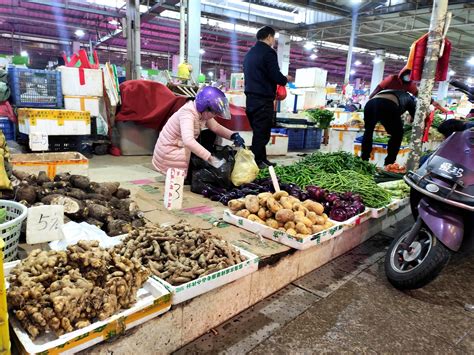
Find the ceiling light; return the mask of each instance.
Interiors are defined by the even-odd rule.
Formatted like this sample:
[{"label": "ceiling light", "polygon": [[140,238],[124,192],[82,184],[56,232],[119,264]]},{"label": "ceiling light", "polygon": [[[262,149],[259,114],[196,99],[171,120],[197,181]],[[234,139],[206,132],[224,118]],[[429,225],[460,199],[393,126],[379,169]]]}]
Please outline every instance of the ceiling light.
[{"label": "ceiling light", "polygon": [[354,4],[359,4],[363,1],[359,0],[351,0],[351,3]]},{"label": "ceiling light", "polygon": [[316,45],[312,42],[307,42],[304,44],[304,48],[307,50],[312,50],[315,46]]},{"label": "ceiling light", "polygon": [[20,54],[22,57],[28,57],[28,52],[24,50],[22,50]]},{"label": "ceiling light", "polygon": [[214,73],[210,71],[209,73],[208,71],[208,75],[211,79],[214,75]]},{"label": "ceiling light", "polygon": [[85,34],[85,32],[83,30],[79,29],[74,32],[76,36],[80,38],[84,36]]},{"label": "ceiling light", "polygon": [[200,49],[199,52],[201,55],[205,54],[205,50],[204,49]]},{"label": "ceiling light", "polygon": [[117,26],[121,23],[115,19],[113,19],[108,22],[108,23],[112,25]]},{"label": "ceiling light", "polygon": [[353,63],[357,66],[360,66],[362,63],[358,60],[357,60]]},{"label": "ceiling light", "polygon": [[351,75],[354,75],[356,72],[353,68],[350,72]]},{"label": "ceiling light", "polygon": [[317,55],[313,53],[313,54],[310,55],[310,59],[314,60],[318,58],[318,56]]},{"label": "ceiling light", "polygon": [[474,65],[474,56],[470,58],[467,62],[468,65]]},{"label": "ceiling light", "polygon": [[448,74],[450,75],[448,76],[452,76],[456,74],[457,73],[453,70],[450,70]]},{"label": "ceiling light", "polygon": [[314,53],[318,53],[318,49],[316,48],[314,48],[313,51]]}]

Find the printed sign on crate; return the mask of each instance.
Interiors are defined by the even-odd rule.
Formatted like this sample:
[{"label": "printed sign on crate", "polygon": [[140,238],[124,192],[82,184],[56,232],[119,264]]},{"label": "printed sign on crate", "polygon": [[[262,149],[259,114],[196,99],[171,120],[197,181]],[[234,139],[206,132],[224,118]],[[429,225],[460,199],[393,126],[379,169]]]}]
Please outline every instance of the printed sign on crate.
[{"label": "printed sign on crate", "polygon": [[64,218],[64,205],[48,205],[46,206],[42,206],[32,207],[28,209],[27,226],[26,236],[27,244],[43,243],[55,240],[63,239],[63,235],[62,230]]},{"label": "printed sign on crate", "polygon": [[32,151],[47,151],[49,148],[49,144],[48,135],[45,133],[31,133],[29,136],[29,146]]},{"label": "printed sign on crate", "polygon": [[182,169],[171,168],[167,171],[165,183],[164,201],[164,205],[168,210],[175,209],[181,209],[183,200],[183,192],[184,180],[186,176],[186,171]]}]

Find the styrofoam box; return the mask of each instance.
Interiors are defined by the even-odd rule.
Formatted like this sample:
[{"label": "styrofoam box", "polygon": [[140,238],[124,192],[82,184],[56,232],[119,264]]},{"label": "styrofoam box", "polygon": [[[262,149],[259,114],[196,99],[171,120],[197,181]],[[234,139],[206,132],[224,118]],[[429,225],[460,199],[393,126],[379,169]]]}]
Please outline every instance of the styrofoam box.
[{"label": "styrofoam box", "polygon": [[257,271],[259,259],[256,255],[235,246],[234,248],[238,249],[242,255],[246,257],[245,261],[238,264],[207,275],[178,286],[174,286],[163,280],[155,276],[152,276],[162,284],[167,289],[172,293],[172,304],[175,305],[210,291],[224,285]]},{"label": "styrofoam box", "polygon": [[[88,348],[101,342],[109,339],[111,334],[119,335],[122,332],[141,324],[166,312],[171,308],[171,296],[169,291],[160,283],[150,277],[138,292],[137,297],[137,301],[133,307],[122,311],[102,321],[98,321],[84,328],[76,330],[58,337],[54,333],[50,332],[43,334],[33,341],[13,314],[9,317],[11,326],[21,344],[26,352],[31,354],[42,353],[74,353]],[[10,272],[20,261],[9,262],[4,264],[4,271],[6,277]]]},{"label": "styrofoam box", "polygon": [[303,108],[301,109],[305,110],[320,107],[324,107],[326,104],[326,93],[325,88],[317,88],[319,89],[309,90],[305,91],[304,96],[303,94],[304,100],[302,100]]},{"label": "styrofoam box", "polygon": [[76,152],[57,152],[55,153],[38,153],[16,154],[11,154],[11,162],[14,169],[15,170],[37,175],[41,171],[47,172],[49,178],[53,179],[55,175],[62,173],[68,173],[78,175],[83,175],[88,176],[88,159],[80,153]]},{"label": "styrofoam box", "polygon": [[[266,152],[268,156],[275,156],[286,155],[288,151],[288,136],[284,134],[275,133],[271,133],[271,137],[269,142],[266,146]],[[244,139],[246,146],[251,146],[253,134],[253,132],[244,131],[246,132],[239,132],[240,136]],[[216,144],[220,146],[232,145],[234,143],[231,141],[221,137],[217,137]]]},{"label": "styrofoam box", "polygon": [[298,250],[304,250],[316,245],[320,244],[328,240],[341,234],[344,229],[344,225],[333,220],[334,226],[317,234],[309,235],[305,238],[299,238],[291,236],[286,233],[258,223],[249,220],[245,218],[236,216],[229,210],[225,210],[224,213],[223,220],[227,222],[247,230],[263,237],[270,239]]},{"label": "styrofoam box", "polygon": [[[373,143],[373,148],[372,153],[370,158],[370,162],[373,163],[378,167],[383,168],[385,159],[388,153],[387,150],[387,144],[377,143]],[[402,146],[399,151],[397,156],[396,163],[402,166],[406,166],[410,150],[407,146]],[[353,151],[355,155],[360,155],[361,149],[361,143],[355,142],[353,145],[354,149]]]},{"label": "styrofoam box", "polygon": [[18,117],[19,131],[24,134],[39,133],[43,133],[49,135],[87,135],[91,134],[91,123],[90,114],[86,111],[61,110],[47,109],[38,109],[20,108],[18,111]]},{"label": "styrofoam box", "polygon": [[64,96],[64,105],[65,109],[69,110],[80,111],[89,111],[90,115],[94,117],[98,117],[101,111],[101,107],[103,104],[102,98],[98,97],[76,96]]},{"label": "styrofoam box", "polygon": [[403,200],[397,199],[393,199],[391,203],[390,203],[386,206],[379,208],[371,208],[371,216],[376,219],[385,216],[389,211],[393,211],[397,210],[400,206],[400,202]]},{"label": "styrofoam box", "polygon": [[345,221],[339,223],[343,224],[345,230],[347,230],[355,227],[365,222],[371,218],[372,216],[372,211],[370,208],[366,208],[365,211]]},{"label": "styrofoam box", "polygon": [[[64,96],[90,96],[103,97],[103,84],[102,69],[83,69],[71,67],[65,67],[63,66],[58,69],[61,71],[61,79],[62,91]],[[80,78],[82,74],[79,73],[83,71],[84,80],[82,85]]]},{"label": "styrofoam box", "polygon": [[296,87],[300,88],[311,87],[326,87],[327,75],[327,71],[323,69],[317,68],[301,68],[296,70],[295,83]]}]

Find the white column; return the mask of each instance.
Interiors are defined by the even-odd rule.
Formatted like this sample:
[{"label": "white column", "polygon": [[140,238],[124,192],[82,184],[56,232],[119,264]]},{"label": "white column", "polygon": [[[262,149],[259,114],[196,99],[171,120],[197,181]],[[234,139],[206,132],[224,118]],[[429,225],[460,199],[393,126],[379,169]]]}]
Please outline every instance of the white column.
[{"label": "white column", "polygon": [[352,20],[351,32],[348,51],[346,63],[345,75],[344,80],[344,84],[345,84],[349,83],[351,67],[352,65],[352,59],[353,49],[355,38],[356,31],[357,27],[358,11],[353,11]]},{"label": "white column", "polygon": [[373,62],[373,67],[371,80],[370,93],[372,93],[375,89],[378,84],[382,81],[384,76],[385,58],[385,50],[376,50],[376,54],[374,59]]},{"label": "white column", "polygon": [[445,105],[447,100],[449,85],[449,84],[451,77],[448,72],[446,80],[447,81],[439,82],[438,86],[437,101],[437,102],[441,104],[441,105]]},{"label": "white column", "polygon": [[277,51],[278,57],[278,61],[281,73],[284,75],[288,75],[290,62],[290,50],[291,44],[289,35],[283,32],[280,32],[279,34]]},{"label": "white column", "polygon": [[178,66],[181,62],[180,59],[181,59],[179,55],[173,55],[172,58],[172,72],[174,76],[176,76],[178,72]]},{"label": "white column", "polygon": [[126,25],[127,51],[126,74],[127,80],[140,79],[141,77],[141,55],[140,32],[140,23],[139,0],[127,0]]},{"label": "white column", "polygon": [[187,40],[187,51],[188,61],[192,66],[193,70],[191,74],[193,78],[196,82],[201,71],[200,50],[201,48],[200,44],[201,30],[201,0],[193,0],[188,2],[188,17]]},{"label": "white column", "polygon": [[185,58],[186,40],[186,5],[187,1],[185,0],[181,0],[180,11],[180,36],[179,63],[180,63],[184,62]]}]

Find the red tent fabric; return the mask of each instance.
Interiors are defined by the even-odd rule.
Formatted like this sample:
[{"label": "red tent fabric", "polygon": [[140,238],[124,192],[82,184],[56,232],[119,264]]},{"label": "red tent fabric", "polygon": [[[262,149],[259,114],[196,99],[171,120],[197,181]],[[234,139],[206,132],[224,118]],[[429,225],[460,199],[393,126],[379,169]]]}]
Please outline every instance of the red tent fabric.
[{"label": "red tent fabric", "polygon": [[130,80],[122,83],[120,86],[122,105],[119,112],[116,117],[116,121],[133,121],[146,127],[156,129],[160,131],[171,116],[185,104],[188,99],[184,97],[177,96],[164,85],[156,82],[143,80]]}]

